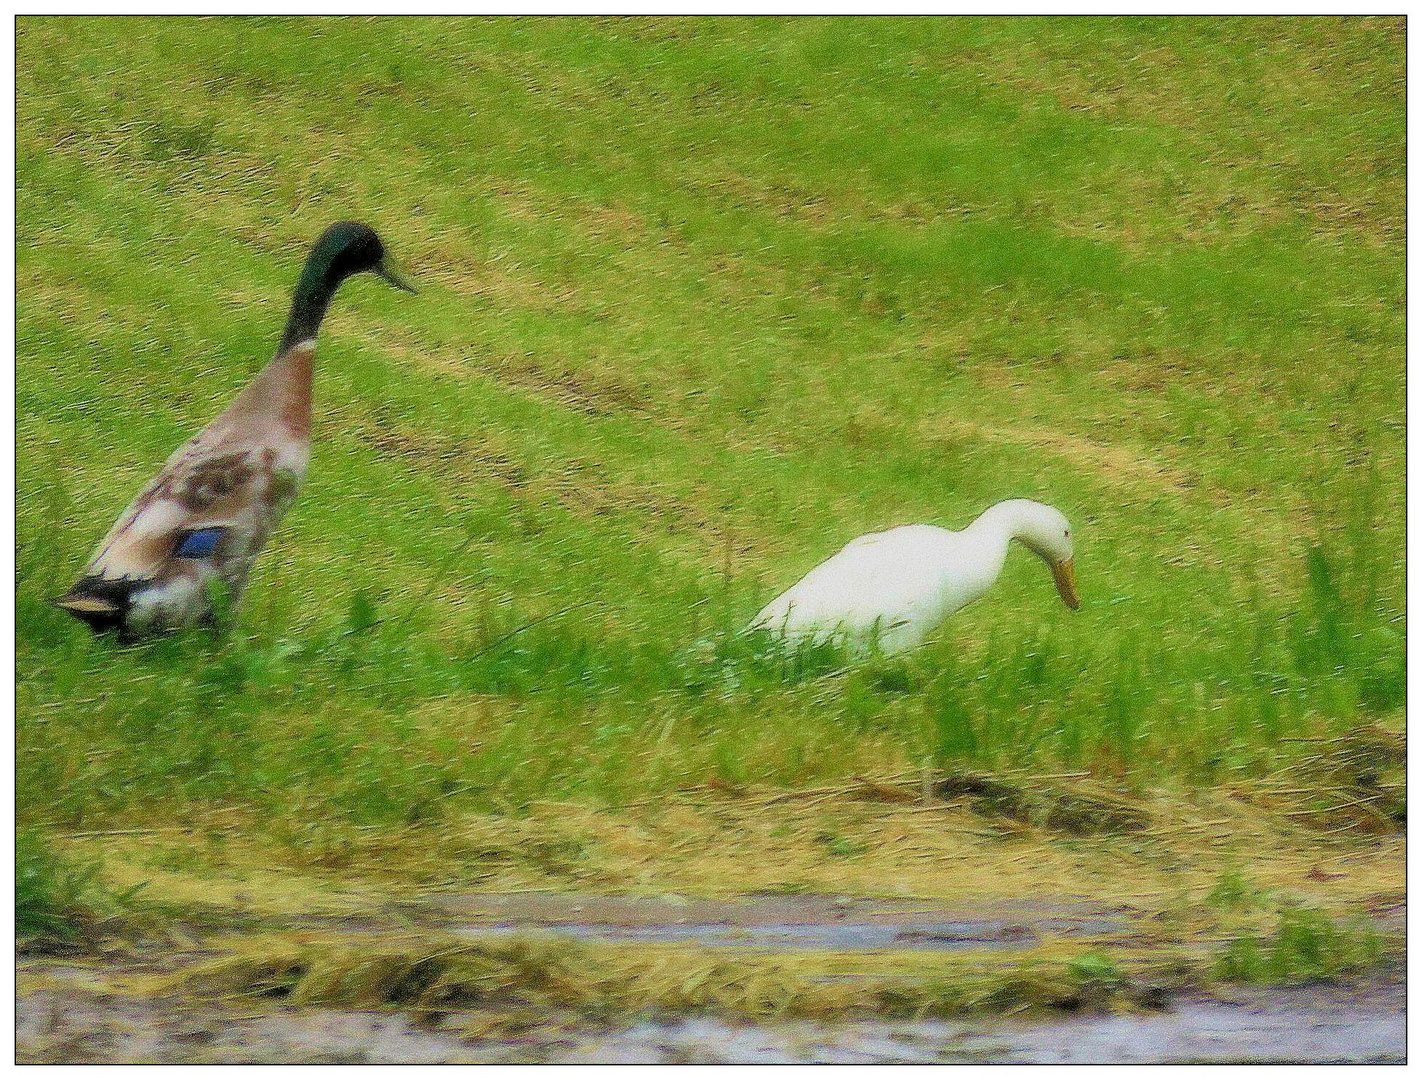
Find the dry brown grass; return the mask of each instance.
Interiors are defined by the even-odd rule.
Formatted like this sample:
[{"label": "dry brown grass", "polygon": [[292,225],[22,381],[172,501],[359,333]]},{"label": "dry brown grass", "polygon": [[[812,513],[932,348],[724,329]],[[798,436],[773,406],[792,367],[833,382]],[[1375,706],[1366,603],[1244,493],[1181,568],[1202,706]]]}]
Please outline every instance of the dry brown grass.
[{"label": "dry brown grass", "polygon": [[[267,916],[380,911],[386,898],[462,888],[497,892],[542,889],[657,895],[668,893],[714,897],[791,892],[922,898],[975,907],[1025,897],[1076,898],[1151,911],[1206,896],[1226,867],[1246,867],[1251,884],[1346,913],[1403,890],[1405,837],[1372,797],[1353,806],[1315,786],[1302,793],[1280,783],[1239,785],[1226,793],[1124,792],[1084,778],[969,774],[930,777],[931,798],[923,800],[921,775],[908,774],[798,792],[722,784],[618,808],[536,801],[525,816],[469,815],[425,828],[338,830],[292,825],[284,849],[250,840],[243,813],[213,816],[194,827],[75,836],[67,844],[77,856],[103,851],[107,875],[119,889],[147,882],[145,895],[182,904],[241,909]],[[1350,792],[1336,770],[1329,791]]]}]

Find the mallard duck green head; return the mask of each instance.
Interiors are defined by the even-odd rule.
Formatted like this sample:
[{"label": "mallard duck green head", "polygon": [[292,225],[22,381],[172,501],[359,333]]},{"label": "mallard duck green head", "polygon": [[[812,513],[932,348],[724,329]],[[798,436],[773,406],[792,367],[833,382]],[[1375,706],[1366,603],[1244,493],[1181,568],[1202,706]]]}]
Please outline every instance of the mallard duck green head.
[{"label": "mallard duck green head", "polygon": [[357,273],[370,271],[396,287],[412,293],[417,291],[394,264],[378,235],[369,226],[355,222],[339,222],[329,227],[314,244],[297,284],[290,316],[278,351],[284,351],[299,342],[315,338],[332,296],[345,279]]}]

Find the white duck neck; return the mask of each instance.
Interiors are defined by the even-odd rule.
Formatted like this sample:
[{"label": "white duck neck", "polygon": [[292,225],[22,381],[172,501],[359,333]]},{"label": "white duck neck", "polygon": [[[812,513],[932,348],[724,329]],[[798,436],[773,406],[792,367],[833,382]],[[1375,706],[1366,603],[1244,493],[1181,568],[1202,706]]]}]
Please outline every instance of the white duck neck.
[{"label": "white duck neck", "polygon": [[972,581],[968,588],[970,598],[975,599],[989,590],[999,577],[1005,563],[1010,542],[1018,530],[1024,511],[1023,500],[1009,500],[991,506],[959,534],[967,545],[968,553],[965,568],[970,570]]},{"label": "white duck neck", "polygon": [[1013,540],[1018,540],[1029,550],[1050,564],[1052,560],[1038,545],[1036,539],[1041,533],[1042,514],[1052,511],[1048,505],[1026,499],[1011,499],[994,505],[986,510],[965,530],[965,534],[994,538],[993,542],[1001,546],[1004,562],[1007,545]]},{"label": "white duck neck", "polygon": [[969,525],[965,532],[980,535],[1001,535],[1004,544],[1020,537],[1026,532],[1033,513],[1041,505],[1025,499],[1012,499],[997,503],[987,509]]}]

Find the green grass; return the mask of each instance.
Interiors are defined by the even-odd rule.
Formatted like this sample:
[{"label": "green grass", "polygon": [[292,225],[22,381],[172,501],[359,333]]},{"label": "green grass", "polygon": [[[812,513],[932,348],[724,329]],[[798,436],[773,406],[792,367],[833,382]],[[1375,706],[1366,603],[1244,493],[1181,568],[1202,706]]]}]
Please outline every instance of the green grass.
[{"label": "green grass", "polygon": [[1254,934],[1243,934],[1231,941],[1216,959],[1214,973],[1222,980],[1243,983],[1304,984],[1337,978],[1365,969],[1381,957],[1384,945],[1378,934],[1366,928],[1337,925],[1327,914],[1295,904],[1281,907],[1273,932],[1262,940]]},{"label": "green grass", "polygon": [[[20,822],[73,829],[178,821],[228,806],[256,809],[278,841],[287,821],[384,828],[522,807],[534,798],[623,801],[717,778],[791,786],[942,764],[1080,769],[1135,784],[1208,785],[1271,773],[1298,757],[1298,741],[1401,718],[1404,702],[1404,49],[1401,23],[1387,20],[531,20],[24,20],[17,24],[17,808]],[[372,221],[422,286],[417,298],[357,278],[340,293],[323,332],[309,485],[259,565],[235,631],[118,650],[44,602],[68,585],[119,510],[174,446],[214,415],[272,352],[306,245],[340,217]],[[1066,612],[1037,560],[1015,552],[997,589],[911,657],[846,670],[836,656],[764,657],[735,633],[765,601],[857,533],[914,520],[958,527],[1010,495],[1058,505],[1076,530],[1083,611]]]},{"label": "green grass", "polygon": [[79,943],[94,920],[96,907],[105,905],[106,896],[98,881],[99,867],[94,864],[76,865],[56,853],[35,830],[22,829],[16,832],[15,865],[15,930],[17,938],[31,948],[55,948]]}]

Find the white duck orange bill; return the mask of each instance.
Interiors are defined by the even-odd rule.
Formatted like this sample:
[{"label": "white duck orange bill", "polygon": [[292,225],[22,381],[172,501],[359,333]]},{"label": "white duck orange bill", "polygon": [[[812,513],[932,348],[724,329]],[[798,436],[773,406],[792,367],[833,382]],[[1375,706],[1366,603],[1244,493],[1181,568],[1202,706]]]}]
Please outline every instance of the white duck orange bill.
[{"label": "white duck orange bill", "polygon": [[1073,559],[1069,559],[1050,565],[1058,591],[1065,604],[1072,610],[1078,610],[1081,604],[1076,585]]}]

